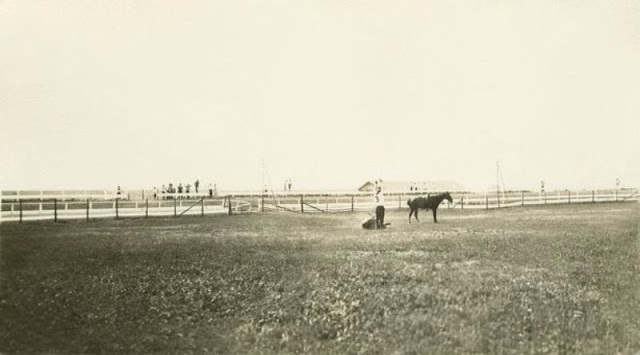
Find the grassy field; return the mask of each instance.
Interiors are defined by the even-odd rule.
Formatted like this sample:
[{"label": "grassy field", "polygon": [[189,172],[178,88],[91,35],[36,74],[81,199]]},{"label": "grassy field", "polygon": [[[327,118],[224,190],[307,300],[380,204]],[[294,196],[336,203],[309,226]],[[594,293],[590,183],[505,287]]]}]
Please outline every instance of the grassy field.
[{"label": "grassy field", "polygon": [[437,225],[422,211],[422,223],[407,225],[407,211],[387,211],[391,227],[383,231],[363,231],[359,225],[368,215],[359,213],[305,215],[284,213],[229,216],[46,222],[0,224],[0,353],[52,352],[57,353],[346,353],[380,354],[525,353],[634,354],[640,350],[640,272],[639,210],[637,202],[517,208],[485,211],[440,211]]}]

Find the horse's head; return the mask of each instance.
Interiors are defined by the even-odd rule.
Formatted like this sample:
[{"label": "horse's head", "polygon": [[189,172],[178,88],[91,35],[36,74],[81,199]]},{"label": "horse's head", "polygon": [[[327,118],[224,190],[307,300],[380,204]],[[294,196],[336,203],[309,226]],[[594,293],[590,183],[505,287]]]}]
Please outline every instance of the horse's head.
[{"label": "horse's head", "polygon": [[450,196],[449,192],[446,192],[443,194],[445,199],[449,201],[451,204],[453,201],[451,195]]}]

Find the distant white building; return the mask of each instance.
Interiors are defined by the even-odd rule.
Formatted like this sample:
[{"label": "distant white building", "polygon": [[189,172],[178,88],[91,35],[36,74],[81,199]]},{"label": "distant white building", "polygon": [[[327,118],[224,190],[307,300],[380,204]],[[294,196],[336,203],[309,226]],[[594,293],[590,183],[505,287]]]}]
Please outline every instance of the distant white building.
[{"label": "distant white building", "polygon": [[[454,181],[448,180],[435,180],[431,181],[383,181],[385,192],[426,192],[430,193],[435,192],[442,192],[446,191],[451,192],[463,192],[468,190],[464,186]],[[357,191],[364,192],[373,191],[375,185],[375,181],[367,181],[359,187]]]}]

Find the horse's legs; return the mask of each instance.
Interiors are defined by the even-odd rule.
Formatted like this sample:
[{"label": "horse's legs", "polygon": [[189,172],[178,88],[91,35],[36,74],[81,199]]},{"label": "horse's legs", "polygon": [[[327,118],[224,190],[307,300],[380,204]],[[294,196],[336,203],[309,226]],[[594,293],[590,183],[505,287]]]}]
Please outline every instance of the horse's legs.
[{"label": "horse's legs", "polygon": [[432,210],[433,212],[434,223],[438,223],[437,222],[436,214],[437,208],[435,208]]},{"label": "horse's legs", "polygon": [[418,214],[419,208],[414,208],[416,209],[411,208],[409,216],[409,223],[411,223],[411,215],[412,217],[412,214],[419,223]]}]

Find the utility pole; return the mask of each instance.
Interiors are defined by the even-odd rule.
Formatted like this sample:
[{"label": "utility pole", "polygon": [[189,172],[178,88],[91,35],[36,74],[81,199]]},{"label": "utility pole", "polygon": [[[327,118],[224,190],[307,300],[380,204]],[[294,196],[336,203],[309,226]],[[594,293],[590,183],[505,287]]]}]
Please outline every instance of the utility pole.
[{"label": "utility pole", "polygon": [[264,193],[264,179],[265,167],[264,158],[261,158],[261,179],[260,192],[262,196]]},{"label": "utility pole", "polygon": [[500,181],[499,179],[500,175],[499,171],[500,171],[499,165],[499,161],[496,161],[496,196],[497,200],[498,208],[500,207]]},{"label": "utility pole", "polygon": [[500,197],[499,199],[500,191],[500,185],[502,185],[502,196],[504,201],[506,201],[506,188],[504,183],[504,179],[500,168],[499,161],[496,161],[496,181],[498,200],[498,206],[500,203]]}]

